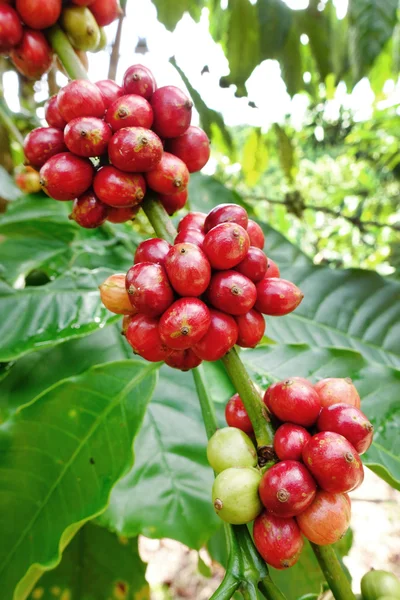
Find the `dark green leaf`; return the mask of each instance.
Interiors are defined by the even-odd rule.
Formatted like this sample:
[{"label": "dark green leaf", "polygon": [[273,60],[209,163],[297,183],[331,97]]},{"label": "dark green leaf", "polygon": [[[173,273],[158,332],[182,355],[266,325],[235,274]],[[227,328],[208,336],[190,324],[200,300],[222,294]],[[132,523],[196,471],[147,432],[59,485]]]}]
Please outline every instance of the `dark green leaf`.
[{"label": "dark green leaf", "polygon": [[332,46],[331,33],[331,26],[330,11],[336,12],[335,8],[331,2],[326,5],[323,11],[319,10],[320,3],[319,0],[311,0],[306,10],[295,13],[299,29],[302,33],[306,33],[309,39],[309,44],[322,82],[329,74],[333,72],[331,44]]},{"label": "dark green leaf", "polygon": [[292,20],[292,12],[282,0],[258,0],[257,4],[260,33],[260,42],[261,60],[269,58],[276,58],[278,52],[285,44],[287,36],[289,32]]},{"label": "dark green leaf", "polygon": [[288,94],[292,96],[304,89],[303,72],[301,45],[299,33],[294,25],[292,25],[289,31],[285,44],[281,49],[278,56],[280,64],[282,77],[286,85]]}]

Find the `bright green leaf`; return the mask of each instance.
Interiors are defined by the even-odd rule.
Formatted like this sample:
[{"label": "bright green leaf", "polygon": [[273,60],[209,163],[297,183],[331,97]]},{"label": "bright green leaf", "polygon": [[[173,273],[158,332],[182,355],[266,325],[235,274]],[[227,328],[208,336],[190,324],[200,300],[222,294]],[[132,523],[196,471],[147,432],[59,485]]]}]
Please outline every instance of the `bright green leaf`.
[{"label": "bright green leaf", "polygon": [[247,138],[243,146],[242,169],[246,183],[250,186],[254,186],[263,174],[268,164],[268,149],[265,138],[262,134],[260,128],[253,128]]},{"label": "bright green leaf", "polygon": [[173,3],[169,0],[152,0],[157,9],[157,19],[162,22],[168,30],[173,31],[185,12],[188,12],[195,20],[199,19],[201,13],[202,3],[198,0],[173,0]]},{"label": "bright green leaf", "polygon": [[281,167],[289,182],[289,183],[293,183],[294,178],[296,171],[296,159],[293,141],[289,136],[284,128],[275,122],[274,127],[274,131],[277,139],[278,153]]}]

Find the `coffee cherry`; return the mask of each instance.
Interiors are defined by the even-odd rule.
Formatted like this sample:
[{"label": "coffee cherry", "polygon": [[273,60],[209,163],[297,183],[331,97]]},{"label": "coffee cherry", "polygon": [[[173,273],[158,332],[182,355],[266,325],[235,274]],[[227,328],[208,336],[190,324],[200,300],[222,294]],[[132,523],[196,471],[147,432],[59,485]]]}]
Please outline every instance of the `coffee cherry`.
[{"label": "coffee cherry", "polygon": [[261,249],[251,246],[250,247],[247,254],[243,260],[235,267],[235,270],[241,273],[250,279],[255,283],[263,279],[267,272],[267,257]]},{"label": "coffee cherry", "polygon": [[[124,315],[123,319],[122,320],[121,334],[125,336],[126,336],[126,332],[133,318],[137,313],[135,312],[132,314],[128,315]],[[125,274],[124,277],[125,279]]]},{"label": "coffee cherry", "polygon": [[329,493],[322,490],[318,490],[314,500],[310,506],[297,516],[296,520],[303,534],[312,542],[319,545],[328,545],[336,542],[343,537],[349,527],[351,515],[351,508],[350,501],[347,494],[337,493]]},{"label": "coffee cherry", "polygon": [[223,223],[214,227],[206,234],[203,246],[204,251],[208,258],[213,269],[230,269],[236,266],[244,259],[248,252],[250,244],[249,238],[246,231],[240,225],[233,223]]},{"label": "coffee cherry", "polygon": [[199,366],[203,361],[196,355],[191,348],[183,350],[171,350],[170,348],[168,355],[165,359],[165,363],[172,368],[178,369],[182,371],[188,371]]},{"label": "coffee cherry", "polygon": [[43,190],[52,198],[58,200],[72,200],[82,195],[92,184],[94,170],[90,161],[86,159],[78,157],[71,153],[65,152],[56,155],[50,158],[43,166],[40,171],[40,182]]},{"label": "coffee cherry", "polygon": [[168,140],[167,145],[167,150],[181,159],[186,165],[190,173],[200,171],[206,164],[210,156],[210,142],[205,132],[197,126],[190,126],[183,135],[173,139]]},{"label": "coffee cherry", "polygon": [[196,229],[204,233],[204,225],[207,215],[201,212],[191,212],[181,219],[178,225],[177,229],[178,233],[186,229]]},{"label": "coffee cherry", "polygon": [[251,219],[248,220],[247,230],[250,240],[251,246],[257,247],[263,250],[265,243],[265,237],[262,229],[260,225]]},{"label": "coffee cherry", "polygon": [[268,278],[279,278],[280,276],[280,271],[277,265],[272,259],[268,258],[267,261],[267,271],[265,277]]},{"label": "coffee cherry", "polygon": [[38,172],[31,167],[27,166],[23,166],[17,169],[15,173],[15,182],[19,189],[21,189],[24,193],[28,194],[32,194],[41,191],[40,176]]},{"label": "coffee cherry", "polygon": [[93,184],[94,190],[99,199],[107,205],[119,208],[138,205],[143,199],[146,191],[146,185],[144,177],[140,174],[124,172],[112,166],[103,166],[95,175]]},{"label": "coffee cherry", "polygon": [[326,431],[317,434],[312,437],[303,448],[302,457],[304,462],[322,489],[328,492],[334,493],[349,492],[360,486],[364,478],[364,473],[362,463],[360,457],[355,449],[346,438],[336,433]]},{"label": "coffee cherry", "polygon": [[281,518],[273,516],[266,511],[264,511],[255,519],[253,533],[254,543],[258,551],[266,563],[279,570],[285,569],[294,565],[300,557],[303,547],[303,541],[301,532],[294,518]]},{"label": "coffee cherry", "polygon": [[200,300],[196,298],[181,298],[173,303],[164,313],[161,317],[159,326],[161,338],[166,345],[173,349],[186,349],[192,347],[206,334],[211,322],[210,312],[206,305]]},{"label": "coffee cherry", "polygon": [[135,206],[131,207],[119,208],[109,207],[108,215],[107,220],[113,223],[124,223],[131,220],[135,220],[134,219],[141,206]]},{"label": "coffee cherry", "polygon": [[119,169],[123,171],[140,173],[154,169],[161,159],[163,154],[162,142],[154,132],[145,128],[135,127],[119,129],[113,136],[109,144],[109,157],[112,164]]},{"label": "coffee cherry", "polygon": [[283,316],[295,310],[301,302],[304,296],[297,286],[291,282],[283,279],[266,277],[257,284],[257,296],[256,309],[265,314],[275,316]]},{"label": "coffee cherry", "polygon": [[93,157],[100,156],[107,151],[108,144],[111,138],[112,134],[110,127],[102,120],[94,117],[78,117],[70,121],[65,128],[64,133],[65,142],[69,150],[78,156],[87,157]]},{"label": "coffee cherry", "polygon": [[121,13],[121,9],[118,0],[94,0],[94,2],[90,3],[90,9],[94,16],[98,25],[104,27],[110,24],[116,20]]},{"label": "coffee cherry", "polygon": [[203,249],[203,243],[205,238],[205,234],[200,231],[201,230],[190,228],[182,229],[175,238],[174,242],[175,244],[182,243],[191,243]]},{"label": "coffee cherry", "polygon": [[274,437],[274,450],[280,460],[285,460],[302,461],[302,452],[305,445],[311,439],[311,435],[304,427],[290,423],[283,423],[277,430]]},{"label": "coffee cherry", "polygon": [[134,258],[134,265],[143,262],[147,262],[159,264],[165,267],[165,260],[171,247],[171,245],[166,241],[160,238],[151,238],[140,243],[136,250]]},{"label": "coffee cherry", "polygon": [[93,192],[90,189],[74,201],[72,213],[70,214],[69,218],[75,221],[79,225],[84,228],[90,229],[98,227],[106,221],[108,214],[108,207],[99,200]]},{"label": "coffee cherry", "polygon": [[171,216],[176,212],[184,207],[187,201],[188,197],[188,193],[187,189],[180,192],[172,194],[159,194],[158,198],[167,212]]},{"label": "coffee cherry", "polygon": [[322,409],[317,422],[317,427],[319,431],[331,431],[340,434],[348,440],[360,455],[367,451],[371,444],[373,439],[373,427],[364,414],[356,407],[342,403],[328,406]]},{"label": "coffee cherry", "polygon": [[154,113],[154,120],[153,129],[161,138],[175,138],[184,134],[190,125],[193,103],[180,89],[174,86],[165,86],[156,90],[151,97],[151,103]]},{"label": "coffee cherry", "polygon": [[215,308],[233,315],[243,315],[253,308],[256,298],[256,291],[254,283],[244,276],[232,270],[215,273],[212,277],[207,293],[208,300]]},{"label": "coffee cherry", "polygon": [[216,431],[208,442],[207,449],[207,458],[210,465],[217,474],[229,468],[234,467],[240,468],[249,467],[255,467],[257,464],[257,453],[253,443],[249,437],[242,430],[232,427],[226,427]]},{"label": "coffee cherry", "polygon": [[177,244],[171,247],[165,261],[165,268],[169,279],[172,286],[177,293],[182,296],[199,296],[204,293],[210,283],[211,275],[211,267],[205,255],[197,245],[190,244]]},{"label": "coffee cherry", "polygon": [[53,59],[53,55],[52,50],[42,32],[29,29],[25,27],[23,30],[23,35],[19,44],[10,51],[10,57],[15,66],[20,73],[30,79],[38,79],[50,69]]},{"label": "coffee cherry", "polygon": [[235,317],[236,322],[238,326],[238,333],[237,344],[242,347],[248,348],[252,348],[256,347],[264,335],[266,325],[263,315],[254,309],[252,309],[242,315],[239,315]]},{"label": "coffee cherry", "polygon": [[100,118],[104,116],[105,109],[101,93],[98,87],[94,84],[85,80],[74,80],[58,91],[58,108],[63,118],[68,122],[78,117],[96,117]]},{"label": "coffee cherry", "polygon": [[39,128],[36,128],[27,135],[24,142],[24,149],[25,157],[31,165],[37,168],[41,168],[50,157],[65,151],[67,150],[64,140],[63,132],[59,129],[48,127],[43,127]]},{"label": "coffee cherry", "polygon": [[136,309],[132,307],[130,300],[125,287],[125,274],[118,273],[110,276],[99,286],[101,300],[104,306],[112,313],[126,315],[132,315],[136,313]]},{"label": "coffee cherry", "polygon": [[160,161],[150,170],[146,174],[146,180],[149,187],[153,190],[161,194],[171,194],[185,190],[189,181],[189,173],[185,164],[178,158],[171,154],[164,152]]},{"label": "coffee cherry", "polygon": [[60,17],[62,5],[61,4],[61,0],[47,0],[44,4],[42,0],[16,0],[16,9],[21,19],[25,25],[33,29],[45,29],[55,24]]},{"label": "coffee cherry", "polygon": [[285,460],[275,465],[265,472],[261,480],[259,491],[261,500],[263,504],[270,514],[280,517],[292,517],[298,515],[309,506],[312,502],[316,493],[317,486],[314,480],[304,465],[300,462],[289,460]]},{"label": "coffee cherry", "polygon": [[258,488],[260,481],[260,474],[257,469],[251,468],[229,468],[217,475],[212,488],[212,499],[215,512],[225,522],[236,525],[249,523],[254,520],[261,511],[262,507],[258,493]]},{"label": "coffee cherry", "polygon": [[106,122],[110,125],[114,132],[125,127],[142,127],[150,130],[153,120],[153,111],[148,101],[144,98],[138,95],[131,94],[122,96],[116,99],[109,107],[106,114]]},{"label": "coffee cherry", "polygon": [[5,53],[11,50],[15,46],[19,44],[23,35],[23,29],[17,12],[10,6],[1,3],[0,8],[0,53]]},{"label": "coffee cherry", "polygon": [[60,113],[58,108],[58,104],[57,95],[54,95],[46,102],[45,107],[45,118],[49,126],[55,128],[63,130],[67,124],[67,123],[63,118]]},{"label": "coffee cherry", "polygon": [[70,6],[66,6],[62,13],[61,24],[64,30],[67,34],[72,45],[77,49],[84,51],[96,51],[101,41],[101,35],[99,27],[91,11],[86,7]]},{"label": "coffee cherry", "polygon": [[210,211],[208,214],[204,224],[204,229],[205,233],[209,232],[213,228],[223,223],[233,223],[239,225],[246,230],[248,223],[248,216],[246,210],[241,206],[234,204],[220,204]]},{"label": "coffee cherry", "polygon": [[148,262],[133,265],[128,271],[126,277],[126,287],[131,303],[139,312],[149,316],[155,317],[161,315],[173,302],[174,298],[173,291],[169,283],[166,272],[161,265]]},{"label": "coffee cherry", "polygon": [[400,581],[393,573],[386,571],[372,569],[363,576],[361,580],[361,591],[363,600],[376,600],[384,598],[400,599]]},{"label": "coffee cherry", "polygon": [[238,327],[233,317],[222,312],[210,308],[211,323],[206,333],[197,344],[193,345],[193,352],[203,360],[214,361],[221,359],[236,343],[238,332]]},{"label": "coffee cherry", "polygon": [[315,391],[311,383],[301,378],[294,377],[283,381],[272,384],[266,391],[264,397],[264,402],[270,412],[280,420],[289,422],[306,427],[310,427],[316,422],[321,408],[319,396]]},{"label": "coffee cherry", "polygon": [[229,427],[237,428],[249,435],[253,434],[253,427],[249,417],[242,401],[238,393],[235,393],[230,399],[227,404],[225,408],[225,419]]},{"label": "coffee cherry", "polygon": [[112,80],[108,79],[106,80],[101,80],[95,83],[101,93],[104,105],[107,110],[113,102],[114,102],[120,97],[124,95],[124,89]]},{"label": "coffee cherry", "polygon": [[322,407],[326,407],[334,404],[343,403],[351,405],[360,408],[360,397],[355,386],[350,378],[327,378],[321,380],[315,384],[314,388],[319,395]]},{"label": "coffee cherry", "polygon": [[135,94],[143,97],[149,101],[157,88],[154,76],[149,69],[142,65],[133,65],[128,68],[123,77],[123,86],[125,94]]},{"label": "coffee cherry", "polygon": [[137,314],[131,318],[130,322],[125,334],[128,342],[131,346],[136,354],[151,362],[156,362],[164,360],[168,354],[168,350],[161,341],[159,333],[158,319],[144,314]]}]

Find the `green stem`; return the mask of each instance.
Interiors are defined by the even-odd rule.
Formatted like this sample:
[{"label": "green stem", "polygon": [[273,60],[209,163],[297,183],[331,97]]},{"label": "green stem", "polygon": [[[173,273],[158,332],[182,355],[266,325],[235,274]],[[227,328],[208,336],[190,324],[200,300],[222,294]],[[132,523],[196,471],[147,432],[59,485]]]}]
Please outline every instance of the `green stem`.
[{"label": "green stem", "polygon": [[22,146],[23,146],[24,140],[22,135],[14,123],[12,119],[8,113],[8,111],[2,98],[0,98],[0,120],[9,134],[12,139]]},{"label": "green stem", "polygon": [[202,415],[208,439],[214,434],[218,427],[214,404],[208,393],[203,366],[200,366],[192,370],[194,380],[201,407]]},{"label": "green stem", "polygon": [[55,25],[49,29],[47,34],[50,43],[54,51],[58,56],[66,72],[71,79],[83,79],[88,80],[89,78],[86,70],[79,59],[66,35],[58,25]]},{"label": "green stem", "polygon": [[164,239],[173,245],[177,233],[176,230],[162,204],[153,195],[148,193],[142,204],[142,207],[157,236]]},{"label": "green stem", "polygon": [[269,575],[262,579],[262,580],[259,584],[259,588],[263,595],[269,600],[286,600],[285,596],[280,590],[273,582]]},{"label": "green stem", "polygon": [[355,600],[355,596],[352,591],[351,586],[341,566],[334,549],[330,545],[321,546],[311,543],[311,546],[322,570],[329,586],[336,600]]}]

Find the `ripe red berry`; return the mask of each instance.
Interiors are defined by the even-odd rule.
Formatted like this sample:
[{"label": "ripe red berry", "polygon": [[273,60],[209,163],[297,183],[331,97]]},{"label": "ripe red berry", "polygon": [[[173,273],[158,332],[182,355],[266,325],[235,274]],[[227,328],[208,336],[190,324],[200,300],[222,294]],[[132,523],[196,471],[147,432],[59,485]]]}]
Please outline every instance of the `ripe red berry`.
[{"label": "ripe red berry", "polygon": [[204,233],[204,225],[207,215],[201,212],[190,212],[181,219],[178,225],[178,233],[186,229],[196,229]]},{"label": "ripe red berry", "polygon": [[250,348],[254,348],[261,340],[264,334],[266,325],[264,318],[259,312],[254,309],[250,309],[247,313],[235,317],[238,327],[238,338],[236,343],[241,347]]},{"label": "ripe red berry", "polygon": [[78,156],[89,157],[93,157],[100,156],[106,152],[112,135],[110,127],[101,119],[93,117],[78,117],[70,121],[65,128],[64,133],[65,142],[69,150]]},{"label": "ripe red berry", "polygon": [[293,566],[299,559],[303,546],[303,539],[299,528],[294,518],[281,518],[273,516],[264,510],[254,521],[253,535],[256,548],[264,560],[273,567],[280,570]]},{"label": "ripe red berry", "polygon": [[131,318],[127,329],[125,333],[128,342],[131,346],[136,354],[138,354],[150,362],[164,361],[168,354],[168,350],[162,342],[159,333],[159,322],[157,318],[142,314],[137,314]]},{"label": "ripe red berry", "polygon": [[124,94],[136,94],[150,100],[153,94],[157,88],[154,76],[148,68],[142,65],[133,65],[128,68],[124,75],[123,82]]},{"label": "ripe red berry", "polygon": [[135,265],[128,270],[126,277],[126,288],[130,298],[131,304],[141,313],[151,316],[159,316],[171,305],[174,299],[173,291],[169,283],[166,272],[161,265],[147,262],[143,262]]},{"label": "ripe red berry", "polygon": [[249,435],[253,434],[253,427],[249,417],[242,401],[238,393],[237,393],[231,397],[227,404],[225,408],[225,418],[227,423],[230,427],[234,427],[239,429]]},{"label": "ripe red berry", "polygon": [[0,53],[4,53],[9,51],[21,41],[23,34],[23,29],[17,12],[10,6],[1,3],[0,8]]},{"label": "ripe red berry", "polygon": [[229,270],[222,272],[218,272],[213,275],[207,292],[209,302],[216,308],[229,314],[236,315],[242,315],[251,310],[254,305],[256,298],[256,291],[254,283],[244,276],[234,271]]},{"label": "ripe red berry", "polygon": [[265,237],[262,229],[259,224],[254,221],[250,219],[248,221],[247,230],[250,240],[251,245],[263,249],[265,242]]},{"label": "ripe red berry", "polygon": [[31,165],[37,168],[41,168],[50,157],[65,151],[67,150],[64,140],[63,132],[59,129],[48,127],[43,127],[39,128],[36,128],[27,135],[24,142],[24,149],[25,157]]},{"label": "ripe red berry", "polygon": [[151,128],[153,121],[153,111],[148,101],[144,98],[138,95],[131,94],[122,96],[116,99],[109,107],[106,114],[106,120],[112,128],[114,132],[125,127],[142,127],[147,129]]},{"label": "ripe red berry", "polygon": [[175,291],[182,296],[199,296],[204,293],[210,283],[211,275],[211,267],[203,251],[197,246],[193,244],[188,243],[184,244],[177,244],[171,247],[165,261],[165,268],[170,282]]},{"label": "ripe red berry", "polygon": [[254,282],[257,282],[263,279],[267,272],[267,257],[261,249],[251,246],[250,247],[247,254],[243,260],[237,265],[234,269],[241,273],[250,279]]},{"label": "ripe red berry", "polygon": [[280,420],[285,422],[289,422],[307,427],[313,425],[317,420],[321,407],[320,400],[311,383],[301,378],[294,377],[272,384],[266,391],[264,397],[264,402],[269,410]]},{"label": "ripe red berry", "polygon": [[291,282],[283,279],[276,278],[264,277],[257,285],[257,296],[256,309],[265,314],[275,316],[283,316],[295,310],[301,302],[304,296],[298,287]]},{"label": "ripe red berry", "polygon": [[280,272],[279,268],[275,262],[272,259],[268,258],[267,261],[267,272],[265,276],[265,277],[270,278],[279,278],[280,276]]},{"label": "ripe red berry", "polygon": [[140,173],[154,169],[161,159],[163,154],[163,148],[162,143],[158,136],[152,131],[144,128],[134,127],[119,129],[112,137],[109,146],[109,157],[112,164],[123,171]]},{"label": "ripe red berry", "polygon": [[[132,320],[136,313],[135,309],[132,308],[133,311],[134,309],[134,313],[128,315],[124,315],[123,320],[122,318],[121,334],[125,336],[126,336],[126,332]],[[124,276],[124,282],[125,280],[125,274]],[[124,289],[125,287],[125,282],[124,284]],[[129,303],[129,299],[128,297],[128,301]]]},{"label": "ripe red berry", "polygon": [[93,0],[95,1],[90,3],[90,9],[94,16],[98,25],[101,27],[105,27],[113,22],[118,18],[121,13],[121,9],[119,4],[119,0]]},{"label": "ripe red berry", "polygon": [[190,125],[193,103],[180,89],[174,86],[165,86],[156,90],[151,97],[151,103],[154,113],[154,121],[153,128],[160,137],[165,138],[174,138],[183,135]]},{"label": "ripe red berry", "polygon": [[167,212],[171,216],[176,212],[184,207],[187,201],[188,193],[187,188],[181,192],[166,195],[161,193],[158,198]]},{"label": "ripe red berry", "polygon": [[166,241],[160,238],[151,238],[140,243],[136,250],[134,258],[134,265],[143,262],[149,262],[159,264],[165,267],[165,260],[171,247],[171,245]]},{"label": "ripe red berry", "polygon": [[325,407],[339,403],[344,403],[360,408],[360,397],[355,386],[350,378],[327,378],[321,380],[313,386],[320,398],[322,407]]},{"label": "ripe red berry", "polygon": [[223,357],[236,343],[238,332],[238,328],[234,318],[222,312],[210,308],[211,321],[210,325],[205,335],[193,347],[193,352],[203,360],[216,361]]},{"label": "ripe red berry", "polygon": [[[136,309],[133,308],[130,302],[129,297],[126,291],[125,282],[125,273],[119,273],[109,276],[99,287],[101,300],[104,306],[110,311],[116,314],[131,315],[136,314]],[[126,329],[124,322],[123,324],[123,330]]]},{"label": "ripe red berry", "polygon": [[202,249],[203,247],[203,243],[205,238],[205,234],[200,231],[201,230],[190,228],[182,229],[175,238],[174,242],[175,244],[182,243],[190,243],[194,244],[198,246]]},{"label": "ripe red berry", "polygon": [[128,221],[134,220],[135,217],[141,206],[128,207],[120,208],[115,208],[110,206],[109,208],[107,220],[115,224],[124,223]]},{"label": "ripe red berry", "polygon": [[29,29],[25,27],[23,30],[23,35],[20,43],[11,50],[10,57],[15,66],[20,73],[31,79],[38,79],[50,69],[53,59],[53,55],[52,50],[42,32]]},{"label": "ripe red berry", "polygon": [[85,80],[74,80],[58,91],[58,108],[63,118],[68,122],[78,117],[96,117],[100,118],[104,116],[105,108],[101,93],[98,87],[94,84]]},{"label": "ripe red berry", "polygon": [[350,524],[351,512],[351,506],[349,497],[345,494],[340,493],[336,494],[326,492],[322,490],[318,490],[313,502],[304,512],[297,516],[297,522],[301,530],[305,537],[314,543],[320,545],[327,545],[335,543],[343,537],[347,530]]},{"label": "ripe red berry", "polygon": [[233,223],[239,225],[246,231],[248,223],[248,216],[246,210],[241,206],[234,204],[220,204],[210,211],[207,216],[204,225],[204,229],[205,233],[209,232],[213,228],[223,223]]},{"label": "ripe red berry", "polygon": [[25,25],[33,29],[45,29],[55,24],[59,18],[61,13],[62,4],[61,0],[46,0],[46,3],[41,0],[16,0],[16,9],[21,19]]},{"label": "ripe red berry", "polygon": [[162,341],[169,347],[175,349],[186,349],[192,347],[206,334],[211,322],[210,312],[206,305],[200,300],[196,298],[181,298],[173,303],[164,313],[160,319],[160,333]]},{"label": "ripe red berry", "polygon": [[290,423],[283,423],[277,430],[274,437],[274,450],[280,460],[285,460],[302,461],[302,452],[305,445],[311,439],[311,435],[304,427]]},{"label": "ripe red berry", "polygon": [[166,364],[172,368],[178,369],[183,371],[187,371],[197,367],[201,364],[202,360],[198,357],[196,355],[191,348],[183,350],[170,350],[167,357],[164,359]]},{"label": "ripe red berry", "polygon": [[186,165],[190,173],[199,171],[204,167],[208,160],[210,155],[210,142],[205,132],[197,126],[190,126],[183,135],[179,136],[179,137],[168,140],[167,145],[167,150],[181,159]]},{"label": "ripe red berry", "polygon": [[69,218],[74,221],[79,225],[84,228],[90,229],[98,227],[106,221],[108,214],[108,207],[100,201],[90,189],[74,201],[72,213],[70,214]]},{"label": "ripe red berry", "polygon": [[108,109],[112,103],[120,97],[124,95],[124,91],[122,87],[112,80],[109,79],[105,80],[101,80],[95,83],[101,93],[105,109]]},{"label": "ripe red berry", "polygon": [[230,269],[236,266],[244,259],[248,252],[250,244],[249,238],[246,231],[239,225],[235,223],[223,223],[214,227],[206,234],[203,246],[204,251],[208,258],[213,269]]},{"label": "ripe red berry", "polygon": [[189,173],[185,164],[178,158],[171,154],[164,152],[160,161],[150,170],[146,174],[146,180],[149,187],[153,190],[161,194],[171,194],[185,190],[189,181]]},{"label": "ripe red berry", "polygon": [[373,439],[373,427],[365,415],[357,408],[343,403],[328,406],[322,409],[317,422],[317,427],[319,431],[330,431],[340,434],[348,440],[360,455],[367,451],[371,444]]},{"label": "ripe red berry", "polygon": [[286,460],[280,462],[265,472],[261,480],[259,490],[260,497],[263,504],[270,514],[279,517],[292,517],[298,515],[310,505],[314,499],[317,487],[313,478],[305,466],[301,462],[290,460]]},{"label": "ripe red berry", "polygon": [[133,206],[138,204],[143,200],[146,190],[146,184],[143,176],[135,173],[126,173],[112,166],[103,166],[95,175],[93,184],[94,190],[99,199],[106,204],[118,208]]},{"label": "ripe red berry", "polygon": [[72,200],[82,195],[92,184],[94,168],[89,160],[78,157],[71,153],[65,152],[51,157],[43,166],[40,171],[40,182],[43,189],[51,198],[58,200]]},{"label": "ripe red berry", "polygon": [[63,130],[67,124],[67,123],[63,118],[60,113],[58,108],[58,104],[57,95],[54,95],[46,102],[45,107],[45,118],[49,126],[52,127]]}]

